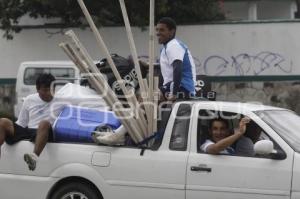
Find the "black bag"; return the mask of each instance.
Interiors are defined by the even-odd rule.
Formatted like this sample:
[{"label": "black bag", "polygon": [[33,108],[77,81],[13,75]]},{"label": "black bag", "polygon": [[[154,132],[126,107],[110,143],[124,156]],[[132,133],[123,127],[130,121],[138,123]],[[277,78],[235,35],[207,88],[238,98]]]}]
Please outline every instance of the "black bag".
[{"label": "black bag", "polygon": [[[135,92],[139,87],[139,85],[137,75],[135,71],[134,64],[129,60],[123,57],[116,54],[112,54],[111,56],[117,69],[119,72],[122,79],[125,80],[125,86],[129,89],[134,89]],[[96,64],[98,68],[101,73],[106,75],[108,82],[109,85],[116,94],[117,94],[118,98],[124,98],[123,93],[120,86],[117,82],[112,70],[106,58],[100,61],[100,63]],[[142,72],[143,74],[142,73],[143,79],[146,75],[146,72]]]}]

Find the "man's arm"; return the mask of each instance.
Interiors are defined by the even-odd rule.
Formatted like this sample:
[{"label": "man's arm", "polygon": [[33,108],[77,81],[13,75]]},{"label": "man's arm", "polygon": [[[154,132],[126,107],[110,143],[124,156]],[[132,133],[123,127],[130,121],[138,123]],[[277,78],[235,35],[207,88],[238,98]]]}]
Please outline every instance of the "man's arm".
[{"label": "man's arm", "polygon": [[175,96],[176,96],[180,89],[180,85],[182,77],[183,62],[180,60],[176,60],[172,63],[173,69],[174,67],[173,74],[173,93],[171,93]]},{"label": "man's arm", "polygon": [[16,124],[25,128],[28,126],[29,120],[29,114],[27,106],[28,106],[28,101],[26,97],[24,101],[25,102],[23,102],[21,110],[19,114],[18,119],[16,122]]},{"label": "man's arm", "polygon": [[246,129],[246,124],[249,123],[250,119],[248,118],[242,118],[239,124],[239,129],[235,130],[235,132],[234,134],[223,139],[214,144],[209,145],[206,152],[210,154],[218,154],[222,151],[229,147],[236,141],[245,133]]},{"label": "man's arm", "polygon": [[166,54],[168,59],[169,64],[171,64],[173,68],[173,91],[168,99],[169,101],[173,101],[176,100],[176,96],[178,92],[180,89],[180,84],[182,79],[183,65],[184,56],[186,51],[186,49],[181,46],[178,42],[172,42],[167,46],[166,50]]},{"label": "man's arm", "polygon": [[226,149],[226,148],[230,146],[244,134],[242,133],[238,131],[239,132],[236,132],[232,135],[223,139],[218,142],[214,144],[209,145],[206,152],[210,154],[218,154],[222,151]]}]

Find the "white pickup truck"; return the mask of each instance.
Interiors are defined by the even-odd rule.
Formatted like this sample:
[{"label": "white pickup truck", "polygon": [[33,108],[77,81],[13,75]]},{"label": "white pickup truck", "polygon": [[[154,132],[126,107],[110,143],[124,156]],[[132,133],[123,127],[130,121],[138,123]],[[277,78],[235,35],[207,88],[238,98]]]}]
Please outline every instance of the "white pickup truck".
[{"label": "white pickup truck", "polygon": [[[166,122],[164,133],[155,140],[153,147],[144,149],[133,146],[100,146],[93,144],[57,143],[49,143],[41,155],[35,171],[29,171],[23,159],[23,154],[32,151],[34,145],[28,141],[22,141],[12,146],[4,144],[1,151],[0,168],[0,198],[11,199],[101,199],[191,199],[300,199],[300,117],[291,111],[284,109],[260,105],[238,103],[199,101],[183,101],[175,104],[168,119],[164,118],[162,123]],[[247,116],[262,128],[260,139],[254,146],[256,154],[252,156],[228,155],[214,155],[206,154],[199,150],[199,146],[203,143],[207,133],[207,124],[212,118],[221,116],[228,119],[231,129],[237,124],[241,115]],[[168,109],[163,112],[168,115]]]}]

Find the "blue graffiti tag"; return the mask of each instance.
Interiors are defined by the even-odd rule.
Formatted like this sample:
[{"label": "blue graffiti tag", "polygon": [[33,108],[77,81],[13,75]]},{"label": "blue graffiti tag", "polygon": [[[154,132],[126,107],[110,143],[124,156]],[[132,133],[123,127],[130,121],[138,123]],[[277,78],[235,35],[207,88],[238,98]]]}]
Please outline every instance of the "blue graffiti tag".
[{"label": "blue graffiti tag", "polygon": [[286,62],[286,60],[283,56],[277,53],[270,52],[264,51],[253,56],[246,53],[242,53],[236,56],[233,56],[228,59],[218,55],[213,55],[208,57],[204,62],[203,67],[205,75],[209,75],[218,76],[234,70],[234,74],[239,76],[250,75],[259,75],[263,72],[269,69],[274,68],[278,68],[281,72],[286,73],[291,73],[293,68],[293,63],[287,64],[282,64]]}]

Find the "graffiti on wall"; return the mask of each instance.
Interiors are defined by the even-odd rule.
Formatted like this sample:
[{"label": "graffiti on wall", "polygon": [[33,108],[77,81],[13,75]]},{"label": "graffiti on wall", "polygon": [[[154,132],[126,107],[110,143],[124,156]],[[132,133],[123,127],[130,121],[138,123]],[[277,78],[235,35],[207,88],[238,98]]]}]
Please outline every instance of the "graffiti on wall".
[{"label": "graffiti on wall", "polygon": [[[202,60],[198,57],[194,57],[194,62],[196,66],[197,74],[207,75],[212,76],[248,76],[254,75],[255,76],[260,75],[265,72],[267,76],[267,72],[275,69],[281,75],[285,74],[287,75],[293,73],[293,61],[286,58],[279,53],[268,51],[263,51],[253,55],[246,53],[241,53],[235,56],[227,57],[220,55],[212,55],[207,57]],[[148,60],[148,55],[140,55],[139,58],[143,60]],[[155,57],[156,62],[159,62],[159,57]]]},{"label": "graffiti on wall", "polygon": [[202,67],[205,75],[217,76],[226,75],[234,75],[238,76],[253,75],[259,75],[269,70],[276,69],[281,74],[288,74],[292,73],[293,67],[293,62],[288,60],[281,54],[272,52],[265,51],[257,54],[253,55],[246,53],[242,53],[235,56],[231,56],[230,58],[226,58],[222,56],[218,55],[214,55],[210,56],[204,60]]},{"label": "graffiti on wall", "polygon": [[[216,55],[212,55],[202,60],[194,56],[194,60],[198,74],[203,74],[211,76],[224,76],[229,74],[238,76],[253,75],[260,75],[264,72],[268,72],[268,70],[276,69],[279,73],[287,75],[293,75],[293,62],[279,53],[265,51],[255,54],[257,55],[251,55],[247,53],[243,53],[227,58],[223,56]],[[300,106],[298,102],[300,98],[300,82],[216,82],[212,84],[212,90],[217,92],[217,100],[234,101],[240,101],[244,102],[249,101],[255,101],[270,105],[272,105],[289,108],[300,113]],[[2,111],[12,113],[15,96],[15,90],[14,85],[4,85],[0,87],[0,112]],[[139,58],[146,61],[148,60],[148,55],[140,55]],[[158,62],[158,57],[155,57],[156,61]]]}]

